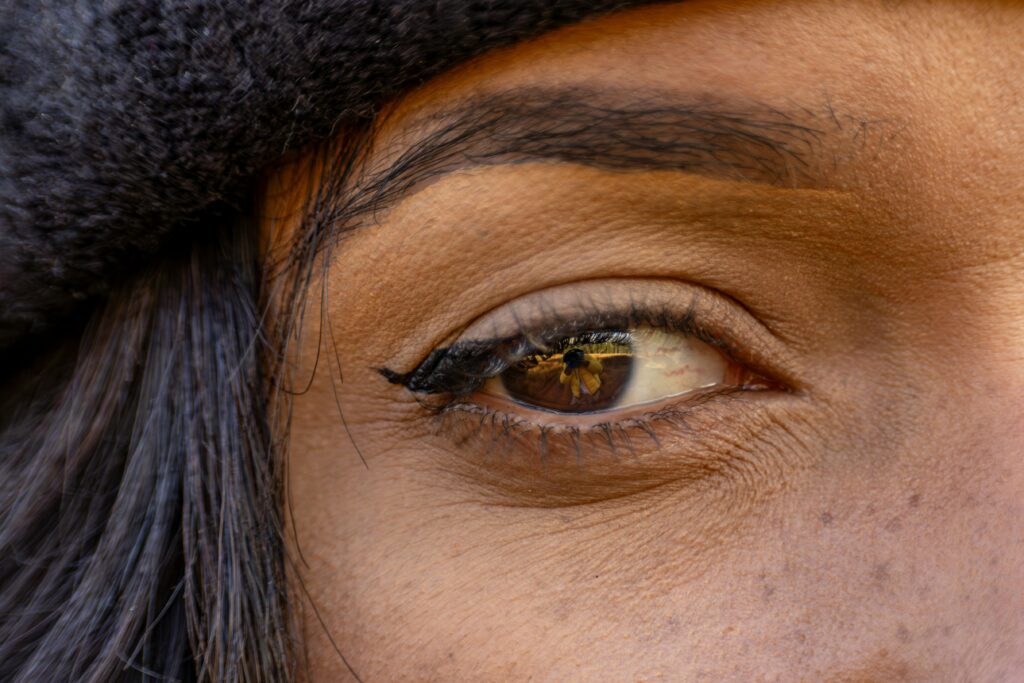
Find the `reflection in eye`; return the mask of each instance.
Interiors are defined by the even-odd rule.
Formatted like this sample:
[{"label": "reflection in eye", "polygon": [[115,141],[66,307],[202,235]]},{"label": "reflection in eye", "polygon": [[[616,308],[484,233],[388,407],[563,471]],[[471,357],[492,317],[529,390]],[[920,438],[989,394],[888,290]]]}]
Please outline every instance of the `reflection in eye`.
[{"label": "reflection in eye", "polygon": [[565,337],[544,351],[530,353],[484,384],[480,393],[510,400],[529,407],[560,413],[588,413],[646,404],[729,382],[733,374],[730,363],[716,349],[686,334],[642,325],[625,331],[605,331]]}]

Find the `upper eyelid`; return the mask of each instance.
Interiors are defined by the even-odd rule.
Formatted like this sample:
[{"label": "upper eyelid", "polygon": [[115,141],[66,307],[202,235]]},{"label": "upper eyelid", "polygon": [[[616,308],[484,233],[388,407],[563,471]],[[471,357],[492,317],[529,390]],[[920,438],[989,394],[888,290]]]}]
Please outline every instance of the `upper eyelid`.
[{"label": "upper eyelid", "polygon": [[535,338],[545,333],[555,336],[605,327],[623,327],[642,322],[657,327],[669,322],[675,328],[717,348],[731,361],[775,382],[791,392],[805,389],[799,361],[785,339],[780,337],[749,308],[727,294],[700,284],[672,278],[614,277],[588,279],[544,288],[521,294],[483,313],[460,329],[443,337],[453,341],[444,346],[428,349],[420,362],[407,371],[378,367],[374,368],[392,383],[408,386],[411,379],[421,384],[453,348],[487,353],[497,343],[510,343],[523,337]]}]

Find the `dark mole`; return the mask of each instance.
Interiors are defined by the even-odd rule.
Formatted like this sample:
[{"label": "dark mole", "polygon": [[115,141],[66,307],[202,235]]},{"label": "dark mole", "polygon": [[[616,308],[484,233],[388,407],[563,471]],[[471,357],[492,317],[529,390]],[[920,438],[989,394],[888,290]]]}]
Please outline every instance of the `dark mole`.
[{"label": "dark mole", "polygon": [[820,518],[823,526],[830,526],[833,522],[834,519],[832,514],[827,511],[821,513]]},{"label": "dark mole", "polygon": [[920,494],[915,493],[910,496],[908,500],[909,506],[913,508],[918,506],[920,504],[921,498]]}]

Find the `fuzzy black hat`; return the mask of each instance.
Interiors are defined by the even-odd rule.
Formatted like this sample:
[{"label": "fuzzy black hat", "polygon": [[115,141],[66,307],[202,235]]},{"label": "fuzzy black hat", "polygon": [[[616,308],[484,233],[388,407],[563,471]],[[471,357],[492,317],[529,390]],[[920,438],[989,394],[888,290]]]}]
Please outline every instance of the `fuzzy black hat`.
[{"label": "fuzzy black hat", "polygon": [[203,213],[216,203],[230,201],[242,181],[289,150],[329,134],[336,125],[371,115],[382,102],[468,57],[600,13],[645,0],[6,0],[0,12],[0,350],[41,331],[80,302],[102,296],[113,281],[154,257],[172,234],[183,229],[203,230]]}]

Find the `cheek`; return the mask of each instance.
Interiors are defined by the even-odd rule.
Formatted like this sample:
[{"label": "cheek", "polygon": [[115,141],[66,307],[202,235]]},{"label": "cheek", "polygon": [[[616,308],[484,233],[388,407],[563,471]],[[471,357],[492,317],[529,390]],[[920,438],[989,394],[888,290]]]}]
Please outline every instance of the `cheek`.
[{"label": "cheek", "polygon": [[[987,650],[1009,659],[1021,641],[1024,586],[1024,421],[1009,390],[967,388],[893,403],[884,410],[821,429],[819,464],[803,472],[782,495],[708,553],[678,533],[693,521],[684,497],[648,498],[613,514],[519,511],[451,502],[464,497],[428,476],[413,449],[395,448],[390,459],[362,468],[339,424],[330,443],[295,442],[292,497],[308,580],[333,634],[378,678],[418,669],[441,679],[503,680],[545,672],[556,680],[621,671],[626,678],[644,661],[653,679],[657,671],[735,672],[740,665],[751,680],[767,672],[786,678],[805,671],[874,672],[835,680],[891,680],[904,673],[935,681],[937,672],[961,671]],[[325,671],[335,672],[333,650],[312,614],[307,625]],[[304,422],[312,411],[298,411],[294,436],[325,431]],[[330,406],[331,388],[318,380],[309,395]],[[378,435],[377,442],[401,443],[397,435]],[[352,410],[353,425],[365,427],[360,410]]]},{"label": "cheek", "polygon": [[[844,456],[853,464],[834,480],[809,490],[808,502],[800,514],[807,522],[792,524],[779,538],[786,559],[775,571],[775,580],[798,594],[790,597],[788,609],[796,611],[813,628],[799,630],[810,641],[838,635],[835,624],[844,623],[852,641],[862,642],[863,655],[884,649],[930,681],[938,673],[982,671],[980,661],[1015,661],[1024,642],[1024,422],[1013,408],[1020,402],[996,391],[967,397],[946,393],[921,412],[916,424],[894,447],[881,440],[872,445],[873,452],[849,449]],[[891,415],[892,424],[915,424],[911,415]]]},{"label": "cheek", "polygon": [[[631,621],[622,631],[641,639],[651,659],[677,662],[698,647],[701,665],[732,672],[742,651],[753,676],[769,671],[784,676],[812,670],[826,671],[842,680],[935,680],[985,671],[986,661],[1019,661],[1024,640],[1024,456],[1024,420],[1011,408],[1019,403],[1005,392],[976,395],[969,401],[946,393],[912,412],[876,416],[875,423],[887,423],[876,438],[850,436],[859,430],[836,424],[835,431],[847,444],[836,443],[824,462],[791,487],[791,493],[739,533],[735,546],[700,578],[662,577],[660,589],[675,584],[655,600],[650,585],[634,582],[617,585],[606,605],[616,607],[601,618]],[[643,549],[667,557],[684,551],[667,544]],[[902,428],[908,430],[897,439],[881,437]],[[859,678],[852,673],[874,671]]]}]

